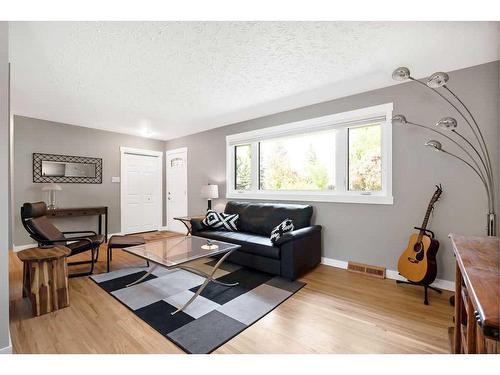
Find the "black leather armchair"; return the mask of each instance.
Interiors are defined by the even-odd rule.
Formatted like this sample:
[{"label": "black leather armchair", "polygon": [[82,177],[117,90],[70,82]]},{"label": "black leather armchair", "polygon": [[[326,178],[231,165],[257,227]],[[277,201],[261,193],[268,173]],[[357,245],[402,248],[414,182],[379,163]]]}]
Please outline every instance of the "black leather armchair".
[{"label": "black leather armchair", "polygon": [[[241,248],[229,256],[229,261],[265,272],[282,276],[292,280],[296,279],[319,264],[321,260],[321,226],[310,224],[313,211],[312,206],[305,205],[255,203],[229,201],[226,206],[225,213],[239,213],[238,232],[212,230],[203,226],[200,219],[191,219],[192,234],[197,236],[239,244]],[[270,240],[270,234],[273,228],[287,218],[293,219],[295,231],[285,234],[277,243],[272,244]]]},{"label": "black leather armchair", "polygon": [[[68,277],[86,276],[93,273],[94,265],[98,258],[99,250],[100,245],[104,242],[104,236],[96,234],[94,231],[71,231],[61,232],[54,226],[46,216],[47,208],[45,202],[38,202],[34,203],[24,203],[21,209],[21,220],[24,227],[32,239],[36,241],[40,247],[63,245],[71,250],[69,257],[89,250],[91,254],[90,260],[73,262],[68,263],[68,265],[90,264],[90,271],[72,274]],[[80,235],[67,237],[68,234],[73,235]]]}]

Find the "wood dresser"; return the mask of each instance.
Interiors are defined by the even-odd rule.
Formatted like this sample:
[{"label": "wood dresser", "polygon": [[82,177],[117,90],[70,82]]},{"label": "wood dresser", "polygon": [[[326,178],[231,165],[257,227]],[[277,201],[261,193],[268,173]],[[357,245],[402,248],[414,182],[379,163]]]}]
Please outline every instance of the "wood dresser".
[{"label": "wood dresser", "polygon": [[449,236],[453,245],[454,254],[456,258],[455,296],[455,321],[453,353],[500,353],[499,336],[500,310],[500,237],[474,237],[451,234]]}]

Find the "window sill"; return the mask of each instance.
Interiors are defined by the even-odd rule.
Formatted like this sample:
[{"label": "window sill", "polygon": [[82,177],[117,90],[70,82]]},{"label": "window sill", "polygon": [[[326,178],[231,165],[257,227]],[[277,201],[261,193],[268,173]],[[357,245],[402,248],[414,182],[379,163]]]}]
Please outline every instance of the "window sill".
[{"label": "window sill", "polygon": [[266,200],[312,202],[348,203],[369,204],[393,205],[393,197],[384,195],[375,195],[347,194],[320,194],[297,192],[241,192],[234,191],[226,193],[226,198],[231,199],[245,199]]}]

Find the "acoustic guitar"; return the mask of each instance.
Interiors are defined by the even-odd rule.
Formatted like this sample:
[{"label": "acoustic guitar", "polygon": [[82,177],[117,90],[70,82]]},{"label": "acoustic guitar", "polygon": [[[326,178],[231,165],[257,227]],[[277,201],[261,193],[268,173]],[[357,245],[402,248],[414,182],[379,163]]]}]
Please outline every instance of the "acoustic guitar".
[{"label": "acoustic guitar", "polygon": [[416,283],[427,285],[431,284],[435,279],[437,271],[436,256],[440,243],[436,240],[433,232],[427,229],[427,227],[430,215],[434,208],[434,204],[438,201],[442,192],[442,185],[436,185],[436,189],[429,203],[426,214],[421,227],[415,227],[419,232],[411,235],[406,249],[400,257],[398,263],[398,269],[399,273],[410,281]]}]

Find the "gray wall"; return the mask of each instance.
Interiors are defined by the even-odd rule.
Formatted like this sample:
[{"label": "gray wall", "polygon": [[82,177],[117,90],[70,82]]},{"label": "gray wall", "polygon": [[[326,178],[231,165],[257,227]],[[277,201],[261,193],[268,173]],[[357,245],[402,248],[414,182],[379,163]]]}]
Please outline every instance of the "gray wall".
[{"label": "gray wall", "polygon": [[10,137],[9,132],[9,116],[8,109],[9,105],[8,94],[8,22],[0,22],[0,351],[9,346],[9,291],[8,268],[8,256],[10,232],[9,192],[10,188],[9,169],[9,141]]},{"label": "gray wall", "polygon": [[[444,192],[429,225],[442,243],[438,253],[438,279],[454,280],[454,259],[447,235],[451,232],[475,235],[485,235],[487,204],[483,187],[470,169],[445,155],[433,152],[423,146],[424,141],[436,137],[422,129],[409,127],[395,126],[393,130],[393,205],[346,204],[340,203],[311,203],[315,209],[315,223],[323,225],[323,256],[346,261],[350,260],[384,266],[393,270],[397,270],[397,261],[406,244],[413,227],[421,224],[429,200],[437,183],[443,183]],[[167,149],[188,147],[188,158],[189,214],[203,213],[207,203],[199,197],[201,184],[216,183],[221,185],[221,196],[225,197],[225,136],[232,134],[349,110],[390,102],[394,102],[394,114],[402,113],[415,122],[430,125],[446,115],[459,116],[429,91],[414,83],[406,83],[243,122],[173,140],[167,142]],[[499,61],[451,72],[449,87],[457,92],[476,116],[484,131],[494,161],[498,160],[499,118],[498,110],[499,96]],[[215,202],[217,209],[223,209],[225,200],[221,199]],[[467,132],[462,120],[459,127]]]},{"label": "gray wall", "polygon": [[[109,207],[109,233],[115,233],[120,232],[120,183],[111,183],[111,177],[120,175],[120,146],[132,147],[160,151],[164,150],[165,141],[156,140],[65,124],[18,116],[14,116],[14,226],[13,240],[15,245],[24,245],[31,242],[20,222],[19,209],[24,202],[46,200],[46,195],[40,191],[42,184],[36,184],[32,182],[32,153],[39,152],[103,158],[103,184],[60,184],[64,190],[57,192],[57,199],[59,207],[98,206],[104,205]],[[97,230],[97,217],[82,217],[69,219],[59,219],[54,222],[61,230],[77,230],[82,229]]]}]

